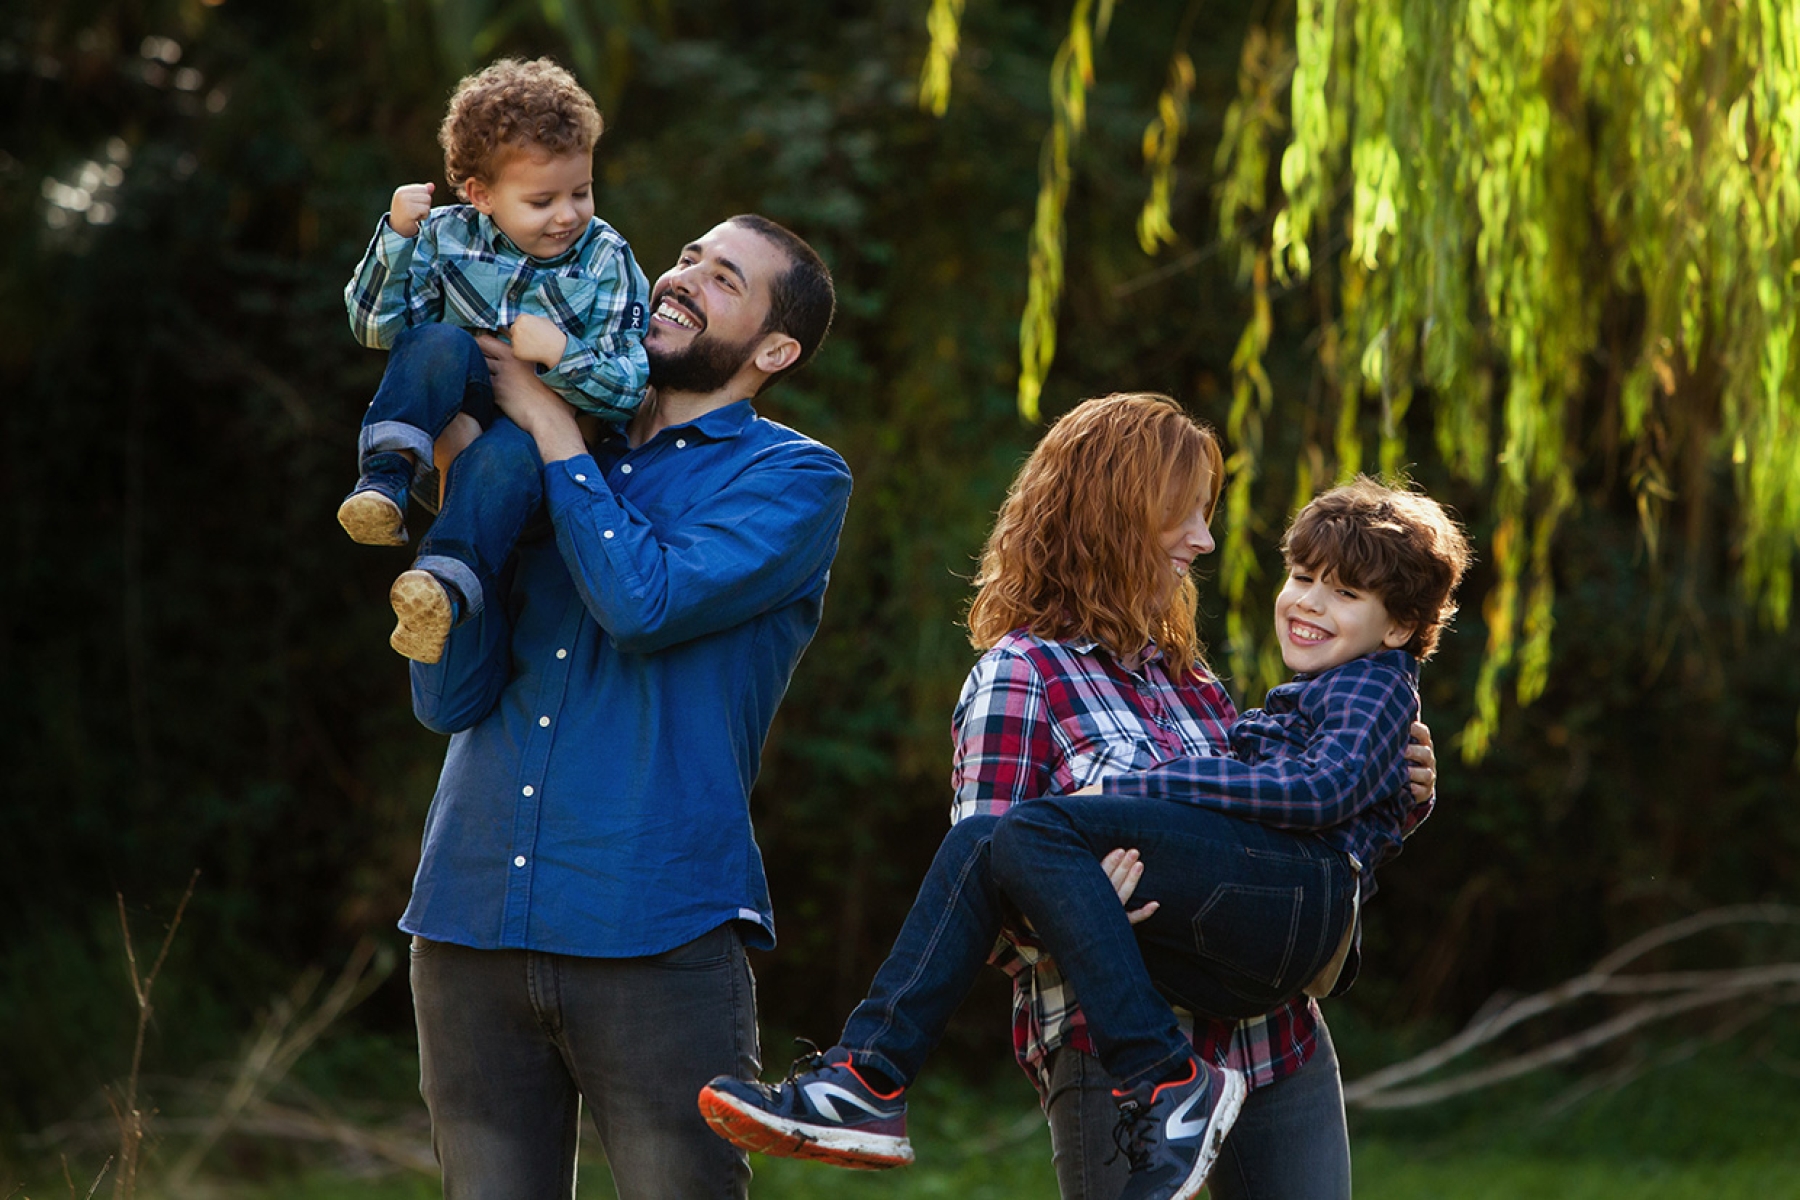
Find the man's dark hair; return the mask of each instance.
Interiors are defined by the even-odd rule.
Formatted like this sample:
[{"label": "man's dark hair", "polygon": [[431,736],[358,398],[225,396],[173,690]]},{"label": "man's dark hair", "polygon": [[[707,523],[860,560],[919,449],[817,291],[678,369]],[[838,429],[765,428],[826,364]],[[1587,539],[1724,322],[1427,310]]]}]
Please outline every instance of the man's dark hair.
[{"label": "man's dark hair", "polygon": [[757,214],[740,214],[729,218],[728,223],[747,228],[774,244],[788,258],[788,269],[771,282],[769,310],[762,333],[781,332],[798,341],[801,351],[794,362],[765,381],[764,391],[785,375],[807,364],[825,339],[835,312],[835,291],[829,269],[814,249],[804,240],[783,225]]}]

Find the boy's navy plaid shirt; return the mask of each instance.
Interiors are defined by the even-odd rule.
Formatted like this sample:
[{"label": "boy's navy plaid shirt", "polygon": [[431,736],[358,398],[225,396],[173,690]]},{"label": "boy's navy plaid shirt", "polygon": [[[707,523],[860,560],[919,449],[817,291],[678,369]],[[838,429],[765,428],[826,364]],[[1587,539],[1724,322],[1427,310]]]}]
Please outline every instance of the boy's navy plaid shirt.
[{"label": "boy's navy plaid shirt", "polygon": [[1374,894],[1373,869],[1398,854],[1404,839],[1429,813],[1433,801],[1414,802],[1405,751],[1418,710],[1418,661],[1404,650],[1387,649],[1316,674],[1303,674],[1268,691],[1264,707],[1247,711],[1231,726],[1231,757],[1185,757],[1102,783],[1107,795],[1152,797],[1194,804],[1289,831],[1310,832],[1360,864],[1362,900]]},{"label": "boy's navy plaid shirt", "polygon": [[386,350],[404,328],[444,322],[478,331],[504,331],[522,311],[547,318],[568,336],[564,356],[554,369],[538,368],[540,378],[576,407],[618,423],[629,418],[641,402],[648,380],[648,363],[641,341],[647,326],[649,285],[625,241],[612,227],[595,217],[567,253],[552,260],[536,260],[523,253],[483,214],[467,204],[432,208],[413,239],[398,235],[384,215],[344,294],[350,325],[359,343]]},{"label": "boy's navy plaid shirt", "polygon": [[[1172,758],[1221,752],[1235,709],[1222,687],[1210,677],[1189,671],[1173,679],[1155,650],[1139,670],[1127,671],[1103,648],[1091,643],[1049,642],[1015,630],[990,649],[971,671],[954,714],[953,821],[981,813],[1000,813],[1015,803],[1045,795],[1071,793],[1123,771],[1141,771]],[[1063,1045],[1091,1054],[1095,1051],[1077,1000],[1054,961],[1024,932],[1008,931],[992,960],[1013,978],[1013,1038],[1016,1058],[1044,1095],[1048,1095],[1050,1053]],[[1301,1069],[1315,1052],[1321,1019],[1313,1002],[1302,995],[1264,1016],[1235,1024],[1204,1019],[1183,1022],[1202,1058],[1244,1072],[1254,1087],[1266,1086]]]}]

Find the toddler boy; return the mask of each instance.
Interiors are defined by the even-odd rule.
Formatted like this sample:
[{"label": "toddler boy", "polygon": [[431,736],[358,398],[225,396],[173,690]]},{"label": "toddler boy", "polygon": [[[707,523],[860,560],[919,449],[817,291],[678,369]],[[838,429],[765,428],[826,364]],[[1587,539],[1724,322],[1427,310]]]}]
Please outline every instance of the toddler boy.
[{"label": "toddler boy", "polygon": [[[406,499],[439,434],[463,411],[486,431],[497,419],[488,370],[472,331],[509,334],[515,357],[536,364],[542,379],[575,408],[613,422],[627,421],[642,401],[649,368],[641,342],[647,319],[648,284],[624,239],[593,212],[593,151],[604,125],[595,103],[569,73],[549,60],[503,59],[459,82],[439,131],[448,181],[465,203],[431,208],[432,183],[399,186],[344,294],[352,331],[363,344],[392,353],[359,435],[359,480],[338,511],[339,524],[360,544],[404,545]],[[447,479],[439,516],[415,566],[398,579],[390,596],[400,621],[390,641],[401,654],[422,662],[437,662],[451,625],[481,608],[483,593],[542,494],[525,479],[500,487],[450,486]]]}]

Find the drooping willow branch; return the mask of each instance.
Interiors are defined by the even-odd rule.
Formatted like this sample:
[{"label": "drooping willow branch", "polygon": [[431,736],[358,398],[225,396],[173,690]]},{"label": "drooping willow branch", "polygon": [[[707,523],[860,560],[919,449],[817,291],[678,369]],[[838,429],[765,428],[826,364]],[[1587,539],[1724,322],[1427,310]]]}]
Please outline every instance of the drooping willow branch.
[{"label": "drooping willow branch", "polygon": [[[1313,277],[1333,296],[1317,340],[1331,445],[1313,448],[1326,474],[1401,467],[1409,457],[1401,421],[1417,395],[1427,399],[1437,451],[1449,468],[1491,495],[1493,587],[1481,603],[1489,638],[1462,749],[1474,759],[1492,743],[1506,686],[1528,704],[1547,686],[1555,621],[1554,549],[1561,525],[1578,504],[1577,471],[1603,453],[1618,456],[1650,548],[1674,499],[1703,493],[1708,471],[1723,467],[1736,485],[1734,564],[1743,590],[1771,626],[1784,628],[1791,614],[1800,520],[1800,8],[1771,0],[1697,6],[1688,0],[1298,0],[1292,31],[1252,29],[1241,60],[1239,97],[1227,115],[1217,163],[1220,232],[1241,244],[1252,307],[1233,361],[1232,478],[1221,574],[1231,607],[1227,652],[1236,679],[1267,684],[1274,665],[1247,631],[1242,583],[1253,567],[1246,516],[1263,418],[1273,401],[1261,360],[1270,342],[1269,286]],[[1032,420],[1054,354],[1070,158],[1093,77],[1091,0],[1076,0],[1069,35],[1052,66],[1053,126],[1046,140],[1021,337],[1020,411]],[[1151,178],[1139,230],[1147,250],[1175,240],[1168,195],[1185,100],[1184,27],[1144,143]],[[931,0],[933,110],[947,98],[961,3]],[[1606,317],[1624,312],[1632,332],[1622,340]],[[1306,463],[1297,490],[1324,483]],[[1279,179],[1278,200],[1265,202],[1272,171]]]}]

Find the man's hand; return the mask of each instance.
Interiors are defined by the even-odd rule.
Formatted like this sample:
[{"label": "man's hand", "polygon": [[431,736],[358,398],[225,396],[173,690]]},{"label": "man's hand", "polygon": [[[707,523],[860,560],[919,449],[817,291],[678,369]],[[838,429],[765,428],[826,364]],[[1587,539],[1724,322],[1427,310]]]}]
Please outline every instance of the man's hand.
[{"label": "man's hand", "polygon": [[546,464],[586,454],[587,447],[578,425],[575,410],[537,376],[534,365],[517,358],[512,346],[492,334],[482,333],[475,335],[489,369],[497,407],[536,441],[540,456]]},{"label": "man's hand", "polygon": [[1435,757],[1430,730],[1423,722],[1415,721],[1411,727],[1412,739],[1403,753],[1409,762],[1410,789],[1416,803],[1423,803],[1433,796],[1437,779]]},{"label": "man's hand", "polygon": [[422,221],[431,209],[431,198],[435,185],[431,183],[404,184],[393,193],[389,216],[389,225],[402,237],[411,238],[417,235]]},{"label": "man's hand", "polygon": [[[1102,858],[1101,865],[1122,904],[1127,905],[1144,871],[1144,866],[1136,849],[1116,848]],[[1153,901],[1134,910],[1128,908],[1126,914],[1130,923],[1134,925],[1148,918],[1159,908],[1159,903]]]},{"label": "man's hand", "polygon": [[563,357],[567,342],[567,335],[547,318],[527,313],[519,313],[509,331],[515,358],[525,362],[534,363],[550,368],[556,367]]}]

